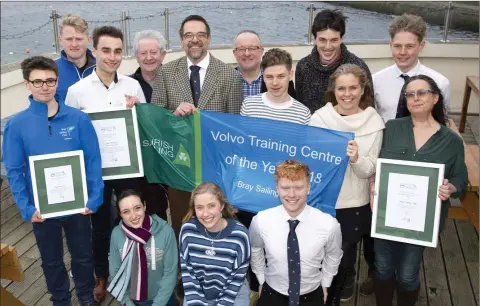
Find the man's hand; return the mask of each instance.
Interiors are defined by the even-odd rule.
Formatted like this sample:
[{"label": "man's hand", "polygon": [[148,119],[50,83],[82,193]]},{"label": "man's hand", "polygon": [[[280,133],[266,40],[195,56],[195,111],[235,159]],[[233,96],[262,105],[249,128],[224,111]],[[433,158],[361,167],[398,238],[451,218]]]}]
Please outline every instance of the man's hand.
[{"label": "man's hand", "polygon": [[322,287],[324,296],[324,303],[326,303],[328,294],[328,288]]},{"label": "man's hand", "polygon": [[347,156],[351,157],[350,158],[350,162],[352,163],[356,163],[358,160],[358,146],[355,140],[351,140],[348,142],[347,151]]},{"label": "man's hand", "polygon": [[84,215],[88,215],[93,214],[93,211],[91,209],[87,208],[85,208],[85,211],[80,214]]},{"label": "man's hand", "polygon": [[438,190],[439,192],[439,198],[443,201],[449,199],[450,195],[456,192],[457,190],[455,186],[448,182],[448,179],[444,179],[443,183],[444,184],[440,186]]},{"label": "man's hand", "polygon": [[183,102],[185,103],[181,103],[173,113],[174,115],[179,116],[184,116],[192,114],[194,111],[195,113],[196,108],[193,104]]},{"label": "man's hand", "polygon": [[34,223],[41,223],[45,221],[46,220],[42,218],[38,210],[37,209],[33,215],[32,214],[31,222]]},{"label": "man's hand", "polygon": [[127,108],[131,108],[134,107],[135,104],[140,103],[139,99],[135,96],[133,96],[125,94],[126,102],[126,106]]}]

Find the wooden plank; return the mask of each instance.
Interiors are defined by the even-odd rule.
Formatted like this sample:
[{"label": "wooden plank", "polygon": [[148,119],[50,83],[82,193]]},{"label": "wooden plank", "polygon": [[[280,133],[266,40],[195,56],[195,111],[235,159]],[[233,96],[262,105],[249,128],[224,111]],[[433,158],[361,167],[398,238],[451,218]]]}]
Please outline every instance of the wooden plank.
[{"label": "wooden plank", "polygon": [[423,262],[420,267],[420,290],[418,300],[416,304],[414,305],[421,306],[428,306],[428,297],[426,289],[427,289],[426,286],[425,275],[424,271]]},{"label": "wooden plank", "polygon": [[4,238],[12,232],[16,230],[18,228],[25,222],[22,218],[19,212],[17,215],[16,215],[0,227],[0,239],[3,241]]},{"label": "wooden plank", "polygon": [[478,285],[479,281],[479,244],[478,237],[477,233],[471,223],[466,221],[462,221],[455,221],[456,226],[461,248],[463,252],[463,254],[472,286],[472,288],[475,294],[477,305],[479,305],[479,289]]},{"label": "wooden plank", "polygon": [[475,192],[467,191],[461,198],[463,206],[470,220],[478,232],[479,228],[479,201],[478,194]]},{"label": "wooden plank", "polygon": [[452,306],[451,301],[446,272],[442,255],[442,251],[440,245],[435,248],[426,247],[423,258],[423,263],[425,278],[425,284],[429,305],[439,305]]},{"label": "wooden plank", "polygon": [[[13,245],[17,244],[17,243],[31,232],[32,232],[32,224],[28,222],[23,222],[6,236],[2,238],[2,243],[7,243],[5,244]],[[3,230],[3,225],[2,228]]]},{"label": "wooden plank", "polygon": [[0,225],[3,226],[3,225],[17,214],[19,213],[18,207],[15,205],[13,205],[8,208],[0,214]]},{"label": "wooden plank", "polygon": [[13,195],[10,193],[6,193],[8,194],[2,195],[1,199],[0,208],[0,212],[2,212],[16,203],[15,202]]},{"label": "wooden plank", "polygon": [[5,289],[2,286],[0,293],[0,301],[2,305],[15,306],[26,306],[22,303],[12,295]]},{"label": "wooden plank", "polygon": [[466,220],[470,220],[470,219],[465,210],[463,207],[456,207],[450,206],[448,212],[448,218],[453,219]]},{"label": "wooden plank", "polygon": [[446,269],[448,282],[450,290],[450,295],[452,299],[452,303],[454,306],[475,305],[476,301],[472,288],[460,246],[457,233],[456,232],[454,221],[448,218],[445,223],[445,227],[440,236],[441,246]]}]

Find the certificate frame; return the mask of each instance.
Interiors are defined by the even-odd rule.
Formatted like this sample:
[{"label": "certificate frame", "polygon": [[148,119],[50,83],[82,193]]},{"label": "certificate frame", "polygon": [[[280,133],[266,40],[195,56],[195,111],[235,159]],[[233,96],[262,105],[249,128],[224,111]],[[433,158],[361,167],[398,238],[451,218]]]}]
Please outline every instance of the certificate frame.
[{"label": "certificate frame", "polygon": [[[436,247],[438,243],[438,237],[441,208],[442,202],[438,196],[438,188],[443,183],[444,175],[444,165],[442,164],[419,162],[408,161],[378,158],[376,171],[374,205],[372,218],[371,237],[407,243],[429,247]],[[425,222],[422,231],[398,227],[386,226],[387,214],[387,198],[389,181],[392,173],[410,175],[422,177],[428,177],[427,203],[425,209]]]},{"label": "certificate frame", "polygon": [[[29,157],[29,163],[32,185],[35,207],[39,211],[42,218],[48,218],[64,216],[84,212],[88,200],[88,196],[84,158],[83,150],[72,151],[48,154],[32,156]],[[70,166],[72,171],[74,194],[75,196],[73,201],[54,204],[48,204],[47,185],[45,175],[45,170],[52,167]]]},{"label": "certificate frame", "polygon": [[[104,168],[104,165],[102,161],[102,176],[103,180],[109,180],[142,177],[144,176],[144,171],[139,132],[137,117],[137,113],[135,107],[131,108],[127,108],[123,106],[118,107],[113,107],[106,109],[98,110],[100,109],[87,109],[83,111],[88,114],[92,122],[92,123],[97,120],[120,119],[125,119],[127,135],[128,147],[130,158],[130,166],[124,166]],[[103,151],[101,147],[99,151]]]}]

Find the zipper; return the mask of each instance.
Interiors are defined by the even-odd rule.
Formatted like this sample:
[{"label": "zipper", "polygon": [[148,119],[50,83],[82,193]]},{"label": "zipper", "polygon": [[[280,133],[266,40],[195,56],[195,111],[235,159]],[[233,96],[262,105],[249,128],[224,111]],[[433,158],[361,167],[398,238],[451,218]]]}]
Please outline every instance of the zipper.
[{"label": "zipper", "polygon": [[48,126],[49,132],[50,137],[52,134],[52,130],[50,120]]}]

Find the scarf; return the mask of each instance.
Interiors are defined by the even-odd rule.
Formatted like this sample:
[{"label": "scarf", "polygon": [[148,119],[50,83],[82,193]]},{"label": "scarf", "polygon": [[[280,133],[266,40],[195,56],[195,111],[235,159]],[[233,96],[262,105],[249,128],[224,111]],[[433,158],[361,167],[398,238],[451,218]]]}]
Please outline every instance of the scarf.
[{"label": "scarf", "polygon": [[148,272],[147,259],[144,246],[149,239],[152,238],[152,270],[156,270],[155,259],[155,247],[153,235],[149,230],[152,222],[151,217],[147,216],[144,220],[141,228],[136,229],[129,226],[122,222],[121,226],[126,238],[122,253],[122,263],[120,268],[107,289],[116,299],[121,301],[129,284],[130,284],[130,299],[137,301],[145,301],[148,297]]}]

